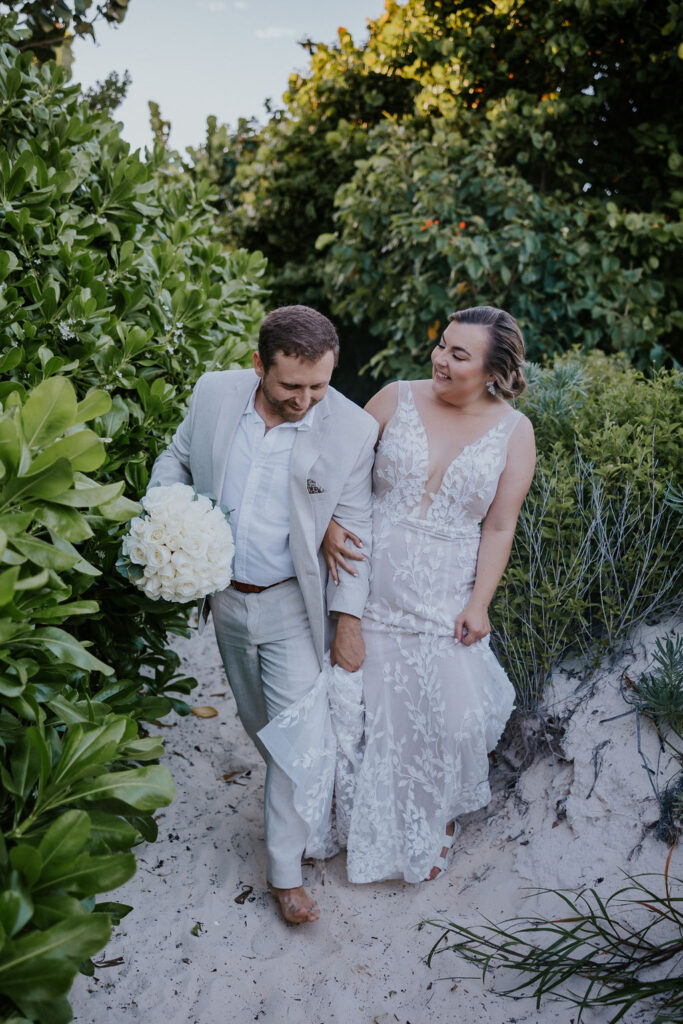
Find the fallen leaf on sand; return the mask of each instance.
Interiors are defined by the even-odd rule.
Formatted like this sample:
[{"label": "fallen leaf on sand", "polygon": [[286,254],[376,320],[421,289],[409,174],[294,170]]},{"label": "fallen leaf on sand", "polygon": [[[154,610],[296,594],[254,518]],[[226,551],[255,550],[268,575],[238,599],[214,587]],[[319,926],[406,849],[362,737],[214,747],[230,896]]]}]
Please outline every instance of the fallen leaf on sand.
[{"label": "fallen leaf on sand", "polygon": [[190,709],[193,715],[199,718],[211,718],[215,717],[219,714],[216,709],[210,706],[195,706]]},{"label": "fallen leaf on sand", "polygon": [[244,775],[250,775],[251,771],[247,769],[240,768],[224,774],[219,777],[225,782],[229,782],[239,776]]},{"label": "fallen leaf on sand", "polygon": [[197,921],[191,930],[191,934],[196,937],[198,937],[204,931],[203,922]]},{"label": "fallen leaf on sand", "polygon": [[125,962],[124,957],[120,956],[112,959],[97,961],[92,961],[97,969],[112,967],[121,965]]},{"label": "fallen leaf on sand", "polygon": [[235,896],[234,902],[240,904],[244,904],[246,900],[251,894],[253,891],[253,886],[246,886],[240,894],[236,898]]}]

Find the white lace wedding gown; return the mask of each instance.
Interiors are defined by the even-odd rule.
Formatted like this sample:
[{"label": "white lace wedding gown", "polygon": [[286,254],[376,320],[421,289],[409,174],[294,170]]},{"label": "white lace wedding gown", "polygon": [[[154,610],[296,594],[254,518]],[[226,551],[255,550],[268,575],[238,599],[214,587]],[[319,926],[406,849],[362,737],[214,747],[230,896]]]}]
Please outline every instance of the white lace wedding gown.
[{"label": "white lace wedding gown", "polygon": [[[348,880],[358,883],[401,877],[412,883],[422,881],[439,861],[447,823],[490,802],[487,753],[495,747],[513,707],[515,691],[484,638],[468,648],[453,641],[454,620],[467,603],[474,583],[481,523],[493,499],[506,461],[508,440],[521,415],[513,410],[451,461],[435,494],[426,493],[429,470],[428,439],[408,382],[401,381],[396,411],[384,429],[373,470],[373,537],[370,596],[361,625],[367,651],[361,674],[326,668],[309,694],[275,718],[258,734],[295,786],[295,807],[309,827],[308,856],[329,857],[346,844]],[[365,709],[364,743],[361,702],[361,675]],[[336,796],[336,815],[332,813],[333,789]]]},{"label": "white lace wedding gown", "polygon": [[421,515],[429,468],[428,440],[409,382],[400,382],[397,409],[386,426],[377,451],[373,475],[373,535],[371,589],[362,624],[367,656],[362,668],[366,711],[364,756],[357,779],[347,843],[349,880],[360,883],[403,876],[409,882],[423,881],[439,860],[447,822],[483,806],[490,800],[487,753],[495,747],[513,707],[514,689],[484,639],[468,647],[453,642],[454,621],[468,601],[474,583],[481,523],[493,499],[507,458],[507,442],[521,415],[512,410],[474,443],[467,445],[446,468],[441,485]]}]

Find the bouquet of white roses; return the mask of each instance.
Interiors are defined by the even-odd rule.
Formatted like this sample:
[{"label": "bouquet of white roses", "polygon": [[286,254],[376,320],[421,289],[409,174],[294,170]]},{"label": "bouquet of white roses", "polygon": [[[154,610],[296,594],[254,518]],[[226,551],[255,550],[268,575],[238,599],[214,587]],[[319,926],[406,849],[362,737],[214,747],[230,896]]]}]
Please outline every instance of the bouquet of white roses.
[{"label": "bouquet of white roses", "polygon": [[154,487],[141,500],[144,514],[131,520],[129,531],[122,542],[122,556],[116,567],[150,598],[182,603],[196,600],[223,589],[230,583],[234,544],[226,512],[206,496],[197,494],[193,487],[180,483]]}]

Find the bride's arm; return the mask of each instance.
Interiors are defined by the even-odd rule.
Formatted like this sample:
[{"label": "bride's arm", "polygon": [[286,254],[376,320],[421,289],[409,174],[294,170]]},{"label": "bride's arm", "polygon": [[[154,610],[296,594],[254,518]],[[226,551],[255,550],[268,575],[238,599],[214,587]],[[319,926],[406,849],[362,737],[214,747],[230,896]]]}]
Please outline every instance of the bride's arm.
[{"label": "bride's arm", "polygon": [[[357,571],[345,560],[362,561],[366,558],[364,554],[355,552],[347,546],[347,540],[351,540],[359,550],[362,546],[360,539],[336,520],[332,518],[323,539],[322,546],[323,554],[331,576],[335,583],[339,583],[338,569],[341,568],[351,575],[358,576]],[[378,444],[384,428],[396,409],[398,398],[398,382],[393,382],[382,389],[369,400],[365,408],[379,423]]]},{"label": "bride's arm", "polygon": [[509,559],[518,515],[532,480],[535,464],[535,449],[533,428],[526,416],[516,427],[509,442],[506,468],[501,475],[495,497],[483,522],[477,561],[475,583],[468,603],[456,619],[454,633],[455,639],[468,646],[490,633],[488,608]]}]

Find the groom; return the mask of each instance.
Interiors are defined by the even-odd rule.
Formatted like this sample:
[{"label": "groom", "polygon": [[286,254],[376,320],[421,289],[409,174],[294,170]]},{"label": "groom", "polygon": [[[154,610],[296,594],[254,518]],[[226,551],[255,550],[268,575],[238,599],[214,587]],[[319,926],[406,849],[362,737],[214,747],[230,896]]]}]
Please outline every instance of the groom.
[{"label": "groom", "polygon": [[204,373],[193,390],[188,412],[169,445],[154,463],[150,486],[180,481],[217,496],[228,509],[236,549],[232,585],[208,599],[200,610],[200,630],[211,610],[221,655],[243,725],[267,762],[264,799],[268,881],[286,920],[295,923],[318,920],[319,910],[302,885],[301,860],[306,842],[306,827],[294,808],[292,783],[261,745],[256,733],[271,719],[310,690],[320,671],[328,646],[332,663],[356,672],[365,657],[359,622],[368,593],[368,561],[358,562],[357,576],[344,575],[337,587],[329,580],[319,546],[332,516],[370,547],[371,472],[378,426],[374,419],[328,385],[338,359],[339,343],[333,324],[312,308],[295,305],[276,309],[262,321],[253,369]]}]

